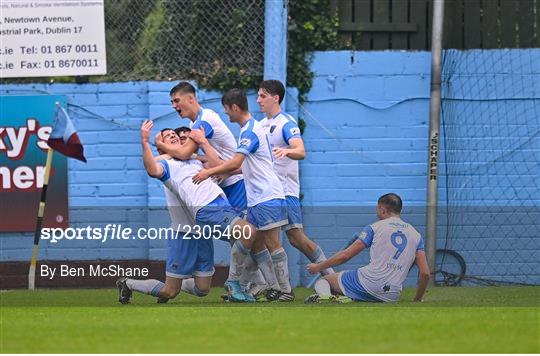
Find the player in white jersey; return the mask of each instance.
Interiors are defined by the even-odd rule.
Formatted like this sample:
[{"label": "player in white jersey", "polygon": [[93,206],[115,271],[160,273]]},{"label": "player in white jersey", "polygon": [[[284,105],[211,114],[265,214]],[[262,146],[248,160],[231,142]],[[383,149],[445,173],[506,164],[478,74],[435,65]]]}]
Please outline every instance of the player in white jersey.
[{"label": "player in white jersey", "polygon": [[[187,118],[191,121],[190,126],[193,130],[203,128],[208,143],[212,146],[223,159],[231,159],[235,153],[236,147],[236,141],[233,135],[229,129],[221,119],[218,114],[211,110],[201,107],[196,98],[196,92],[194,87],[188,82],[181,82],[175,86],[170,90],[171,103],[173,107],[182,118]],[[242,175],[237,172],[233,172],[225,179],[220,184],[232,206],[240,210],[245,210],[247,206],[244,183]],[[183,160],[190,159],[193,154],[196,153],[199,147],[195,141],[189,139],[185,145],[176,145],[164,142],[160,140],[156,140],[156,145],[158,149],[170,155],[175,158]]]},{"label": "player in white jersey", "polygon": [[[123,278],[116,282],[120,292],[119,301],[124,304],[129,303],[133,290],[156,296],[164,300],[172,299],[182,290],[195,295],[204,296],[208,294],[214,269],[213,262],[213,242],[211,238],[192,236],[185,233],[186,226],[190,231],[195,225],[202,226],[209,225],[213,230],[217,229],[223,232],[235,230],[248,233],[235,245],[240,245],[250,238],[253,227],[239,217],[239,212],[229,204],[222,189],[211,180],[198,185],[193,184],[192,177],[203,167],[201,161],[193,159],[185,160],[168,159],[156,160],[152,153],[149,143],[149,133],[154,123],[148,120],[141,126],[141,136],[144,166],[149,175],[162,181],[166,189],[166,195],[173,228],[180,232],[176,237],[168,239],[166,278],[165,284],[155,279],[145,280],[138,280]],[[166,129],[161,131],[165,142],[172,145],[181,145],[188,140],[181,142],[178,135],[171,129]],[[247,301],[243,293],[230,295],[232,301]]]},{"label": "player in white jersey", "polygon": [[[248,211],[247,220],[256,227],[257,232],[253,248],[256,260],[264,276],[266,282],[270,287],[266,294],[267,299],[287,301],[293,296],[288,273],[287,256],[279,240],[279,228],[287,224],[286,203],[282,185],[273,168],[272,158],[267,136],[263,127],[251,115],[248,110],[247,96],[241,89],[233,89],[226,92],[222,98],[222,103],[231,122],[236,122],[241,126],[241,130],[236,154],[232,158],[216,168],[202,170],[193,180],[200,182],[211,176],[236,170],[241,167],[244,176],[248,203]],[[274,259],[270,256],[270,252],[274,255]]]},{"label": "player in white jersey", "polygon": [[[345,301],[394,302],[399,300],[403,282],[407,276],[412,265],[416,263],[419,269],[419,280],[414,301],[422,301],[430,275],[429,269],[424,250],[424,243],[419,233],[409,224],[400,219],[400,215],[402,207],[402,200],[397,194],[389,193],[379,198],[377,208],[378,221],[364,228],[353,244],[346,249],[337,253],[326,261],[314,264],[310,264],[306,267],[311,274],[318,273],[322,269],[343,264],[366,248],[370,248],[370,261],[368,265],[352,271],[345,271],[328,275],[317,281],[315,285],[316,294],[306,298],[305,303],[315,303],[323,301]],[[348,298],[339,297],[344,295]]]},{"label": "player in white jersey", "polygon": [[[318,245],[306,236],[303,227],[301,206],[299,197],[300,188],[298,160],[303,160],[305,156],[305,151],[299,128],[293,117],[281,110],[281,104],[285,95],[285,87],[279,80],[264,80],[259,86],[257,101],[266,116],[260,123],[266,130],[274,157],[274,168],[283,186],[287,202],[288,224],[283,228],[291,245],[300,250],[313,264],[326,260],[324,253]],[[320,271],[323,276],[334,272],[331,267]]]},{"label": "player in white jersey", "polygon": [[[227,160],[232,158],[236,150],[236,141],[232,133],[221,119],[218,114],[211,110],[201,107],[196,98],[196,90],[189,82],[181,82],[170,90],[171,104],[180,117],[187,118],[191,121],[190,126],[192,130],[192,134],[186,144],[181,146],[167,144],[158,139],[156,143],[157,148],[178,159],[188,159],[196,152],[199,147],[206,151],[204,144],[198,144],[192,138],[200,129],[204,134],[206,142],[215,149],[221,158]],[[244,181],[240,169],[236,172],[229,172],[225,179],[220,180],[220,185],[232,206],[240,211],[244,211],[248,208]],[[262,277],[256,268],[256,264],[252,257],[248,257],[245,270],[243,274],[257,286],[264,285]]]}]

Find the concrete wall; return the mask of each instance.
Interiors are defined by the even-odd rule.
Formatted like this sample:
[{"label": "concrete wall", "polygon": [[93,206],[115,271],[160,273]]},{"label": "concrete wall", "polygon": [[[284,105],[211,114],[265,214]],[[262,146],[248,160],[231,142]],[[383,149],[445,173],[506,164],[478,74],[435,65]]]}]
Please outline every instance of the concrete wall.
[{"label": "concrete wall", "polygon": [[[296,90],[288,89],[287,110],[295,116],[300,111],[307,125],[303,138],[309,155],[301,164],[301,177],[306,233],[319,243],[328,256],[337,251],[363,226],[375,220],[374,206],[379,196],[390,191],[400,194],[406,204],[403,217],[424,233],[428,109],[429,103],[430,53],[388,51],[384,52],[316,52],[312,66],[315,76],[313,85],[302,108],[298,104]],[[72,226],[84,226],[89,224],[122,223],[135,227],[161,223],[167,220],[162,189],[155,180],[147,178],[140,159],[139,128],[141,120],[153,117],[158,128],[178,126],[184,124],[170,108],[168,92],[173,82],[130,82],[77,85],[68,84],[2,85],[2,94],[30,94],[39,93],[64,94],[68,96],[69,112],[84,144],[88,165],[69,159],[69,198]],[[103,244],[94,241],[43,243],[40,250],[40,259],[60,260],[69,259],[163,259],[165,255],[165,241],[119,241]],[[1,261],[23,261],[29,259],[33,234],[1,234]],[[539,284],[539,238],[525,235],[527,244],[513,244],[516,249],[529,250],[528,254],[513,254],[511,264],[527,263],[527,276],[519,280]],[[291,276],[294,284],[306,283],[312,278],[305,273],[306,258],[288,247]],[[486,247],[482,236],[476,236],[473,244],[449,246],[486,264],[495,261],[490,253],[478,258]],[[222,113],[219,93],[203,91],[198,96],[203,105]],[[216,263],[228,263],[228,247],[224,243],[216,242]],[[529,197],[538,204],[538,177],[532,178]],[[520,120],[526,132],[538,131],[537,120]],[[369,260],[368,253],[364,252],[344,267],[351,268]],[[441,179],[440,199],[443,206],[446,202],[446,179]],[[440,218],[439,236],[445,236],[446,215],[443,211]],[[532,149],[535,158],[539,158],[540,148],[537,139]],[[537,107],[540,90],[532,90],[533,102]],[[494,181],[496,186],[512,184],[506,178]],[[250,108],[257,108],[254,93],[250,94]],[[519,276],[524,270],[517,267],[508,278]],[[413,284],[415,279],[413,271],[406,283]],[[474,56],[480,61],[485,54],[479,52]],[[230,126],[234,134],[238,133],[237,126]],[[446,241],[441,239],[438,244],[443,247]],[[446,157],[441,155],[442,168]],[[254,110],[256,118],[263,116]]]}]

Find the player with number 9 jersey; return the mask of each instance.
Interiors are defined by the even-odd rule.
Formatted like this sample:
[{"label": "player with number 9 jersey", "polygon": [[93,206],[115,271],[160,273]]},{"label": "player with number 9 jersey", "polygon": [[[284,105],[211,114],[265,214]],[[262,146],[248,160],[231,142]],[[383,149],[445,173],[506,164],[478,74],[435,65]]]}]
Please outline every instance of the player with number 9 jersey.
[{"label": "player with number 9 jersey", "polygon": [[424,242],[417,230],[399,217],[394,216],[376,222],[364,228],[358,237],[370,250],[370,264],[357,269],[358,279],[366,291],[372,295],[384,301],[395,301],[399,299],[403,283],[416,257],[416,252],[424,249]]}]

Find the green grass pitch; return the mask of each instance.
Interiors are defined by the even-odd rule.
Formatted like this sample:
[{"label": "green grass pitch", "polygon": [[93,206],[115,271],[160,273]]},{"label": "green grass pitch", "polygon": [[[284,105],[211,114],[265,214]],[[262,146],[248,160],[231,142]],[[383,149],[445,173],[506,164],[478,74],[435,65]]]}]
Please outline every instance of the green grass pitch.
[{"label": "green grass pitch", "polygon": [[415,289],[405,289],[400,303],[382,305],[365,303],[305,305],[301,302],[311,291],[307,289],[296,289],[297,299],[294,303],[231,304],[220,302],[221,289],[214,288],[209,296],[201,299],[183,294],[169,304],[157,305],[153,297],[135,294],[131,305],[120,305],[117,301],[117,291],[112,289],[89,289],[18,291],[0,291],[0,352],[5,353],[271,353],[372,353],[380,352],[403,353],[540,353],[539,287],[493,287],[447,288],[440,287],[430,289],[424,303],[411,303]]}]

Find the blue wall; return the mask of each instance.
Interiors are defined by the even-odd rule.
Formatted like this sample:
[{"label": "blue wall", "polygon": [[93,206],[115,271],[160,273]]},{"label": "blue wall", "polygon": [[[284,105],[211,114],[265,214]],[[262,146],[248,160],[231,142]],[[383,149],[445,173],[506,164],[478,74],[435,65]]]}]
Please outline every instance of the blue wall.
[{"label": "blue wall", "polygon": [[[401,195],[405,202],[404,219],[417,226],[420,232],[424,233],[428,109],[429,105],[430,53],[387,51],[383,52],[315,52],[312,67],[315,76],[313,86],[303,107],[299,107],[295,89],[288,90],[287,108],[294,116],[300,111],[307,125],[304,135],[308,156],[301,164],[301,174],[306,233],[320,244],[328,256],[339,250],[359,228],[375,220],[374,205],[381,194],[392,191]],[[2,85],[2,94],[32,94],[39,92],[68,95],[69,111],[84,143],[88,165],[69,159],[69,187],[72,226],[112,222],[122,222],[134,227],[157,223],[167,219],[162,189],[156,181],[147,178],[140,159],[139,126],[143,119],[154,118],[158,128],[185,125],[170,108],[168,92],[173,82],[131,82],[79,85],[64,84],[42,85]],[[43,243],[40,250],[40,259],[164,259],[166,244],[162,241],[124,241],[102,244],[92,241],[78,242],[66,241],[55,244]],[[1,234],[1,261],[29,260],[33,234]],[[305,272],[306,258],[288,247],[292,283],[305,283],[311,278]],[[198,94],[203,105],[222,113],[219,93],[204,91]],[[228,246],[216,241],[216,263],[228,263]],[[539,263],[526,261],[533,266],[527,281],[539,284]],[[364,252],[344,267],[349,268],[368,261],[368,253]],[[539,254],[538,238],[530,238],[532,245],[533,257]],[[439,234],[444,236],[446,215],[441,213]],[[445,204],[445,180],[441,179],[441,204]],[[539,128],[525,127],[532,123],[520,122],[528,133]],[[250,96],[250,107],[257,108],[253,92]],[[415,280],[413,271],[407,282],[411,285]],[[476,244],[468,248],[473,251],[483,248]],[[540,90],[534,90],[533,98],[540,98]],[[540,146],[536,145],[534,151],[538,159]],[[483,53],[477,52],[477,59],[482,60]],[[235,126],[230,126],[236,135],[239,129]],[[540,195],[536,194],[536,203],[540,202]],[[255,112],[258,119],[262,113]]]}]

